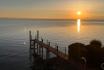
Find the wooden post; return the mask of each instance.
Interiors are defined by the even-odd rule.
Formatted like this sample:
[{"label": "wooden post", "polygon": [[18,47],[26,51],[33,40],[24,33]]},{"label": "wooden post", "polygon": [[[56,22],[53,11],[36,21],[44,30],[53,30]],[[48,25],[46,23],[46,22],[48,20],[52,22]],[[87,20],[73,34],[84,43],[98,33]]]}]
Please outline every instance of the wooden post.
[{"label": "wooden post", "polygon": [[32,41],[31,42],[32,38],[31,31],[29,31],[29,35],[30,45],[30,50],[32,47],[31,43]]}]

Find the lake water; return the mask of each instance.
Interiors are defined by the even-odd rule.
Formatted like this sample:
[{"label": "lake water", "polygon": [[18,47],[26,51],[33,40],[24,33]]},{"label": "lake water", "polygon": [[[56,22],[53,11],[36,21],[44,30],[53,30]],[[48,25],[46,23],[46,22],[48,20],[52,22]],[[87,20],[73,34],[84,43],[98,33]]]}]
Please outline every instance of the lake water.
[{"label": "lake water", "polygon": [[49,40],[51,43],[51,45],[55,45],[56,43],[61,47],[63,48],[68,46],[70,44],[76,42],[80,42],[86,44],[88,44],[91,40],[96,39],[101,40],[104,46],[104,22],[102,21],[80,21],[81,25],[80,26],[80,32],[78,32],[77,19],[76,21],[66,20],[9,20],[1,19],[0,22],[0,69],[3,70],[31,70],[30,65],[31,64],[29,60],[29,37],[28,33],[30,29],[31,30],[34,38],[35,36],[36,29],[40,31],[40,37],[42,37],[45,41]]}]

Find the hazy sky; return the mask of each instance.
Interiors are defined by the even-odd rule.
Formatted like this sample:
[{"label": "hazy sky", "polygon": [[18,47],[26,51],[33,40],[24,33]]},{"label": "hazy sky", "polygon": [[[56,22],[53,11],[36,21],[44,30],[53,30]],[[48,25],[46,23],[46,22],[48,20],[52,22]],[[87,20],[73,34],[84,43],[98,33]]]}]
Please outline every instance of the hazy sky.
[{"label": "hazy sky", "polygon": [[0,17],[16,18],[58,18],[56,19],[60,18],[69,19],[67,18],[71,19],[76,18],[76,13],[77,11],[81,11],[82,13],[81,18],[90,19],[90,18],[95,19],[95,18],[98,19],[103,19],[104,17],[104,0],[0,0]]}]

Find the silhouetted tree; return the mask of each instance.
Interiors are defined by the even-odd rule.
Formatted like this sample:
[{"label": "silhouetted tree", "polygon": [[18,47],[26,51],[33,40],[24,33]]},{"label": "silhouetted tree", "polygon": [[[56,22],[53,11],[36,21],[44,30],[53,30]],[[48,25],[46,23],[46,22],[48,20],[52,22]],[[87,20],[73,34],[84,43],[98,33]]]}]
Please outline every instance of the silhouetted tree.
[{"label": "silhouetted tree", "polygon": [[68,46],[69,50],[70,51],[68,51],[70,55],[69,54],[69,59],[72,58],[70,59],[79,60],[77,61],[81,60],[81,57],[84,57],[86,54],[86,49],[84,44],[80,43],[74,43]]},{"label": "silhouetted tree", "polygon": [[90,43],[91,47],[97,48],[101,48],[102,44],[101,41],[97,40],[92,40]]},{"label": "silhouetted tree", "polygon": [[101,52],[102,48],[101,50],[102,45],[101,41],[97,40],[92,40],[89,45],[86,46],[87,50],[88,50],[87,55],[87,59],[88,63],[91,63],[89,64],[93,63],[97,63],[97,62],[100,58],[102,56]]}]

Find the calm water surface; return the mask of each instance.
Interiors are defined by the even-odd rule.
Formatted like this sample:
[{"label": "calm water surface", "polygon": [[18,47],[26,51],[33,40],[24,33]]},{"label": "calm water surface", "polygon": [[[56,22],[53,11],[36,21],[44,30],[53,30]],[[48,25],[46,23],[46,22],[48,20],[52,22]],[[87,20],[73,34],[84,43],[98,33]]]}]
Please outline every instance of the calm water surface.
[{"label": "calm water surface", "polygon": [[[36,30],[39,30],[40,32],[40,37],[44,37],[43,38],[46,42],[47,38],[50,42],[51,40],[51,45],[54,45],[56,43],[61,47],[63,48],[68,46],[70,44],[76,42],[80,42],[86,44],[88,44],[90,40],[96,39],[101,40],[104,45],[104,22],[102,21],[81,21],[80,32],[77,31],[78,28],[77,23],[77,19],[76,21],[60,20],[2,20],[4,19],[0,20],[0,69],[5,70],[31,70],[30,66],[29,55],[29,46],[28,31],[31,30],[33,35],[34,35],[33,37],[35,37],[35,35]],[[60,50],[62,50],[61,48]]]}]

